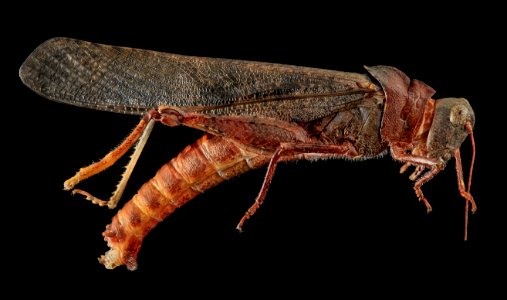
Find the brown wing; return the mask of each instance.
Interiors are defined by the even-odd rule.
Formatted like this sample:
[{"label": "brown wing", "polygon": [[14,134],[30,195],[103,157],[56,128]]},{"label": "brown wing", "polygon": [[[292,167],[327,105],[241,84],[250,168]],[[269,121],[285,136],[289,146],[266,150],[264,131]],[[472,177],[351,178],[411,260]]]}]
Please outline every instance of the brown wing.
[{"label": "brown wing", "polygon": [[141,114],[160,105],[194,107],[196,111],[212,115],[238,115],[265,116],[285,120],[306,122],[352,106],[366,95],[378,89],[366,76],[359,74],[266,63],[211,58],[193,57],[144,50],[103,45],[67,38],[54,38],[43,43],[26,59],[19,72],[23,82],[34,91],[51,100],[94,109],[130,114]]}]

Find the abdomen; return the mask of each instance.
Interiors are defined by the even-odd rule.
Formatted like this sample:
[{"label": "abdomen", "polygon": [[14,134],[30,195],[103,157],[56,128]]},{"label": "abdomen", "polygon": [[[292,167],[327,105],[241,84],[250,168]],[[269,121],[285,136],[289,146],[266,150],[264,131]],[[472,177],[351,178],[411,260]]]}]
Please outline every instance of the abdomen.
[{"label": "abdomen", "polygon": [[144,237],[161,221],[181,206],[202,192],[230,178],[243,173],[253,168],[261,167],[269,162],[270,155],[256,153],[240,147],[236,144],[224,138],[206,135],[195,143],[187,147],[176,157],[163,166],[152,179],[143,185],[135,196],[114,216],[111,224],[107,226],[103,235],[110,249],[106,254],[100,257],[99,261],[109,269],[124,264],[133,271],[137,266],[136,258]]}]

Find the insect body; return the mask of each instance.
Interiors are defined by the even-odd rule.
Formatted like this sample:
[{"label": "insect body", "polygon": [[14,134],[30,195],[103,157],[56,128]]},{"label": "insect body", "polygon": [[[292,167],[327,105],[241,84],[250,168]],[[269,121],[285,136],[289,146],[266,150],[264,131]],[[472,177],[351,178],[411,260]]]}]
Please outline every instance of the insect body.
[{"label": "insect body", "polygon": [[[422,82],[410,79],[396,68],[385,66],[367,67],[368,75],[256,62],[185,56],[96,44],[67,38],[54,38],[40,45],[26,60],[19,71],[22,81],[34,91],[51,100],[84,107],[122,113],[144,115],[139,124],[123,143],[98,162],[79,170],[76,175],[64,183],[65,189],[81,194],[96,204],[115,207],[155,122],[171,126],[185,125],[206,132],[203,138],[188,147],[159,170],[118,213],[103,234],[111,249],[99,259],[108,269],[124,264],[131,270],[137,267],[136,259],[144,236],[173,211],[202,192],[230,178],[252,169],[267,165],[267,174],[256,200],[238,224],[238,230],[263,202],[278,162],[305,159],[340,158],[359,159],[375,157],[389,150],[393,158],[403,163],[402,172],[412,165],[416,168],[411,175],[417,197],[431,210],[431,206],[422,193],[421,186],[441,171],[451,157],[455,157],[459,191],[466,200],[466,219],[471,204],[471,212],[477,208],[470,192],[472,168],[465,188],[459,149],[468,134],[473,139],[474,113],[467,100],[455,98],[432,100],[434,90]],[[115,193],[108,201],[101,200],[82,190],[74,189],[75,185],[112,165],[136,143],[136,149]]]}]

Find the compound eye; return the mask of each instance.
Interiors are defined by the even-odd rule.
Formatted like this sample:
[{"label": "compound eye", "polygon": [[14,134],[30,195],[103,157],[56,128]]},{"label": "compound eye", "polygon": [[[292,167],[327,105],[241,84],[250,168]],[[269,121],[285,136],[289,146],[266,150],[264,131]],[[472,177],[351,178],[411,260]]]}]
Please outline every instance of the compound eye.
[{"label": "compound eye", "polygon": [[454,105],[451,109],[450,116],[450,122],[454,125],[465,125],[469,116],[469,112],[467,107],[466,106],[461,104],[456,104],[458,105]]}]

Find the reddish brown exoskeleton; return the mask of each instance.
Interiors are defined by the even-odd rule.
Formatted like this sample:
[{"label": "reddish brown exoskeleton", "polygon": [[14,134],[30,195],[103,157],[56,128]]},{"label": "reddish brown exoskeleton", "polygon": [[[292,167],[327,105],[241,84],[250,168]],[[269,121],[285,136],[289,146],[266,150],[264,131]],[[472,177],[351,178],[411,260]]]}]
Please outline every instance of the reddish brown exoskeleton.
[{"label": "reddish brown exoskeleton", "polygon": [[[99,259],[108,269],[124,264],[131,270],[137,267],[136,259],[144,236],[168,215],[200,193],[232,177],[268,164],[265,180],[254,203],[236,226],[240,231],[246,219],[253,215],[264,199],[277,165],[280,161],[332,158],[364,159],[379,156],[389,150],[393,158],[403,163],[402,173],[410,166],[416,167],[411,176],[417,196],[431,211],[431,207],[420,187],[441,171],[453,156],[456,161],[459,191],[466,200],[466,225],[470,203],[472,212],[477,209],[470,192],[472,166],[466,187],[464,182],[459,147],[470,134],[475,157],[475,148],[472,131],[475,120],[474,113],[467,100],[455,98],[432,100],[434,90],[422,82],[410,79],[396,68],[385,66],[367,67],[370,77],[360,74],[256,62],[184,56],[103,45],[65,38],[54,38],[40,45],[26,60],[19,71],[22,81],[34,91],[51,100],[84,107],[122,113],[144,115],[139,124],[124,142],[100,161],[82,169],[64,184],[65,189],[84,195],[94,203],[115,208],[155,121],[170,126],[184,125],[207,132],[203,138],[186,148],[176,157],[162,167],[115,216],[103,235],[111,249]],[[134,154],[115,193],[108,201],[101,200],[82,190],[74,189],[75,185],[112,165],[137,142]]]}]

